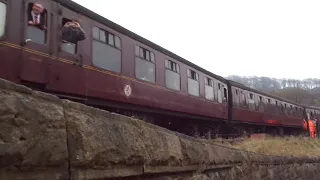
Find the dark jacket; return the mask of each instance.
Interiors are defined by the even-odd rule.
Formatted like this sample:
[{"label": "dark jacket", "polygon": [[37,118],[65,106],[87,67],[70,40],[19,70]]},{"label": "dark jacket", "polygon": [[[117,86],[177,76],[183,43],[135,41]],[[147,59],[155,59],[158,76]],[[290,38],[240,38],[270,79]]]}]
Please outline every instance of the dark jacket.
[{"label": "dark jacket", "polygon": [[79,41],[81,41],[85,39],[85,34],[84,30],[80,27],[70,27],[72,26],[66,27],[64,26],[62,29],[62,40],[72,43],[76,44]]}]

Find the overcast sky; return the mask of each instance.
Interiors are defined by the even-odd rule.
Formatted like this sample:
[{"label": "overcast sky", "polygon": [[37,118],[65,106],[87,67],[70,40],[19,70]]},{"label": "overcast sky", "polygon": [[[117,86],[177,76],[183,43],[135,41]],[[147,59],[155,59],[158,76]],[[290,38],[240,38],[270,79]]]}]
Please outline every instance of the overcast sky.
[{"label": "overcast sky", "polygon": [[159,0],[74,0],[74,1],[120,25],[196,64],[205,69],[222,76],[233,75],[250,76],[254,75],[281,78],[294,78],[298,79],[309,78],[320,78],[320,0],[270,0],[266,1],[256,0]]}]

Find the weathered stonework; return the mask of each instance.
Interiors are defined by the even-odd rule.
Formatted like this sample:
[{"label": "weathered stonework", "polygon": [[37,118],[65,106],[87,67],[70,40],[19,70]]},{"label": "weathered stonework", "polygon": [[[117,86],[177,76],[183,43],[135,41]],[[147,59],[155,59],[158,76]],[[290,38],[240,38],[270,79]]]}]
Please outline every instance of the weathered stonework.
[{"label": "weathered stonework", "polygon": [[256,180],[269,179],[317,179],[320,174],[320,158],[310,158],[306,157],[296,158],[289,157],[269,156],[223,147],[206,140],[201,140],[183,135],[145,122],[65,100],[60,99],[54,96],[34,91],[28,88],[14,84],[0,79],[0,179],[21,180],[27,179],[38,180],[42,179],[53,180],[102,180],[112,178],[139,179],[177,179],[222,179],[252,179]]},{"label": "weathered stonework", "polygon": [[319,180],[319,173],[320,163],[316,164],[300,164],[274,165],[251,165],[235,166],[232,168],[221,169],[215,170],[210,170],[205,172],[199,173],[200,172],[192,173],[184,173],[172,175],[163,175],[143,177],[130,178],[130,180],[295,180],[299,179],[304,180]]},{"label": "weathered stonework", "polygon": [[67,162],[68,158],[66,138],[66,128],[62,105],[62,101],[56,97],[42,93],[33,91],[22,86],[18,86],[6,81],[0,81],[0,169],[0,179],[53,179],[64,179],[68,177],[68,167]]}]

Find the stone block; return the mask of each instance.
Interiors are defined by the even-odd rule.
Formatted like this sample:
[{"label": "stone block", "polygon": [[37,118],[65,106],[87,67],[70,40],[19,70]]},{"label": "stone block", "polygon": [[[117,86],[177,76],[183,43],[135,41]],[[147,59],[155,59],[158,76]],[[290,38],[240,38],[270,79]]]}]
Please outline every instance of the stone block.
[{"label": "stone block", "polygon": [[195,138],[191,137],[181,134],[177,133],[178,136],[180,140],[181,145],[181,149],[183,157],[182,164],[185,165],[195,165],[195,164],[199,165],[199,167],[204,164],[208,164],[209,162],[209,153],[207,149],[205,144],[201,141]]},{"label": "stone block", "polygon": [[86,106],[81,104],[68,101],[64,101],[65,113],[67,124],[68,140],[68,144],[70,156],[70,164],[72,171],[72,179],[91,179],[114,177],[120,173],[121,171],[123,176],[136,175],[142,174],[142,168],[144,163],[148,160],[148,156],[143,139],[141,136],[141,128],[135,120],[123,120],[115,117],[120,116],[109,112]]},{"label": "stone block", "polygon": [[37,92],[32,92],[30,89],[0,80],[0,165],[1,177],[4,179],[23,179],[24,174],[28,174],[27,178],[35,180],[40,179],[68,179],[68,157],[66,131],[62,103],[55,97],[49,95],[47,96]]},{"label": "stone block", "polygon": [[67,122],[68,140],[70,154],[70,160],[72,171],[72,175],[73,179],[95,179],[99,173],[99,178],[105,178],[114,177],[120,173],[117,172],[123,172],[121,176],[142,175],[143,167],[148,166],[150,170],[152,166],[173,166],[181,164],[182,157],[180,141],[178,137],[172,132],[162,128],[135,119],[86,106],[81,104],[68,101],[64,101],[65,113]]},{"label": "stone block", "polygon": [[147,162],[144,164],[150,166],[180,166],[182,161],[183,157],[180,140],[179,139],[174,132],[168,130],[164,128],[141,121],[135,120],[135,121],[140,128],[141,132],[141,137],[145,144],[146,152],[148,156]]}]

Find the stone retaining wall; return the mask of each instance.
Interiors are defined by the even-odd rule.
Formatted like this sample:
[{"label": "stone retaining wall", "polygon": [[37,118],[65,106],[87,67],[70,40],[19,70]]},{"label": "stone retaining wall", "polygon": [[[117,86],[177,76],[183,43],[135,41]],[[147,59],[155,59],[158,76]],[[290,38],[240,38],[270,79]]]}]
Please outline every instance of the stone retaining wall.
[{"label": "stone retaining wall", "polygon": [[[219,175],[223,179],[262,179],[268,177],[278,178],[287,176],[277,172],[277,167],[294,178],[312,174],[320,175],[315,169],[319,168],[320,161],[319,159],[266,156],[254,153],[227,148],[217,145],[212,142],[193,138],[138,120],[61,99],[44,93],[33,91],[27,88],[1,79],[0,81],[0,179],[13,180],[17,179],[76,180],[86,180],[130,177],[129,179],[136,177],[149,179],[158,178],[168,179],[179,176],[185,178],[193,176],[195,171],[202,170],[197,175],[207,179],[216,179]],[[179,175],[163,175],[177,173]],[[307,175],[302,173],[310,171]]]}]

